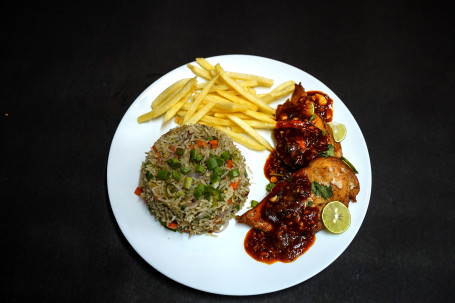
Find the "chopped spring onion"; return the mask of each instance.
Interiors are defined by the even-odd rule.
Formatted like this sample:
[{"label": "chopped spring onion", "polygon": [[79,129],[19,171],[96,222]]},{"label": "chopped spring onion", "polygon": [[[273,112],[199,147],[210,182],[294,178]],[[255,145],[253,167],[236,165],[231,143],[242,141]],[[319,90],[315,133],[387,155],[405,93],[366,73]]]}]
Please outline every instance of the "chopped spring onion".
[{"label": "chopped spring onion", "polygon": [[205,186],[204,184],[200,183],[195,189],[193,195],[194,193],[194,196],[198,199],[204,194]]},{"label": "chopped spring onion", "polygon": [[213,169],[219,166],[217,160],[213,157],[210,158],[210,159],[205,162],[207,166],[209,169]]},{"label": "chopped spring onion", "polygon": [[181,177],[180,173],[179,173],[175,170],[172,171],[172,176],[175,180],[179,181]]},{"label": "chopped spring onion", "polygon": [[197,164],[196,164],[195,168],[195,172],[200,173],[198,174],[203,174],[205,171],[205,167],[201,165]]},{"label": "chopped spring onion", "polygon": [[240,174],[238,169],[236,168],[229,171],[229,176],[232,178],[238,177]]},{"label": "chopped spring onion", "polygon": [[180,168],[182,165],[178,159],[176,158],[172,158],[167,161],[171,168],[177,169],[175,168]]},{"label": "chopped spring onion", "polygon": [[190,150],[190,160],[195,161],[196,159],[196,151],[194,148]]},{"label": "chopped spring onion", "polygon": [[214,173],[213,175],[212,173],[210,180],[212,185],[213,184],[218,183],[220,180],[220,176],[218,174]]},{"label": "chopped spring onion", "polygon": [[224,170],[222,168],[218,167],[216,167],[215,169],[214,167],[214,172],[220,176],[224,173]]},{"label": "chopped spring onion", "polygon": [[169,194],[173,194],[177,192],[177,190],[176,186],[170,183],[167,183],[166,185],[166,189],[168,193]]},{"label": "chopped spring onion", "polygon": [[185,177],[184,186],[184,188],[189,190],[191,187],[193,180],[191,177]]},{"label": "chopped spring onion", "polygon": [[219,166],[223,166],[225,162],[225,161],[224,159],[219,157],[215,157],[216,161],[218,165]]},{"label": "chopped spring onion", "polygon": [[227,161],[228,160],[232,157],[231,156],[229,152],[225,151],[223,151],[220,156],[222,158]]},{"label": "chopped spring onion", "polygon": [[192,170],[190,168],[186,166],[182,166],[180,169],[181,172],[186,175],[187,174]]},{"label": "chopped spring onion", "polygon": [[157,178],[163,180],[168,180],[170,176],[170,172],[169,172],[165,170],[160,169],[160,170],[157,175]]}]

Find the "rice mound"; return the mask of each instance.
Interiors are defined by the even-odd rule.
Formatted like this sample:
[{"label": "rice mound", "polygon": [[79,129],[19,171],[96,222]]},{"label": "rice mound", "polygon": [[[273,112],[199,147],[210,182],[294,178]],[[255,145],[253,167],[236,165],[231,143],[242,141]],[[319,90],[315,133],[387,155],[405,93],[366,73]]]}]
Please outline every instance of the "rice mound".
[{"label": "rice mound", "polygon": [[163,226],[174,231],[185,232],[191,234],[210,234],[223,231],[227,227],[229,222],[242,207],[248,196],[250,183],[247,174],[244,158],[233,142],[228,136],[214,128],[204,125],[196,124],[182,126],[172,129],[157,140],[146,156],[141,168],[140,186],[143,190],[141,195],[145,200],[149,210]]}]

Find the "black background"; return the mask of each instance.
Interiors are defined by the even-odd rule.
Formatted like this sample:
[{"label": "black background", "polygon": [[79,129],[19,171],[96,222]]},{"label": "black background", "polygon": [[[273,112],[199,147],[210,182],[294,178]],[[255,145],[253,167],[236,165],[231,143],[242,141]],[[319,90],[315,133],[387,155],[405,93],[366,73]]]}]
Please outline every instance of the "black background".
[{"label": "black background", "polygon": [[[438,1],[295,1],[243,1],[163,1],[68,3],[52,4],[36,1],[32,3],[1,4],[1,112],[0,203],[2,256],[0,294],[2,301],[191,302],[393,302],[452,301],[455,274],[453,225],[454,219],[453,137],[455,29],[452,10]],[[272,58],[302,69],[325,83],[343,100],[360,125],[368,145],[373,173],[373,186],[369,209],[359,233],[343,254],[330,266],[308,281],[278,292],[250,297],[232,297],[205,293],[179,284],[159,273],[142,259],[126,241],[113,216],[106,187],[106,166],[111,141],[122,116],[142,91],[164,74],[198,57],[207,57],[225,54],[248,54]]]}]

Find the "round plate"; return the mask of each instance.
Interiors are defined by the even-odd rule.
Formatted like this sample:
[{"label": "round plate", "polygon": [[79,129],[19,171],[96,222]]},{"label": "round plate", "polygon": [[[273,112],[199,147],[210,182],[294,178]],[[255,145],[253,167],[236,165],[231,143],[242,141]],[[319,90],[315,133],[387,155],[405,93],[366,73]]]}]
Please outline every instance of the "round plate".
[{"label": "round plate", "polygon": [[[165,88],[178,80],[195,76],[186,66],[182,66],[166,74],[150,86],[135,100],[122,119],[114,136],[109,154],[107,170],[107,179],[108,191],[112,209],[117,222],[126,239],[142,258],[157,270],[173,280],[193,288],[212,293],[230,295],[251,295],[268,293],[291,287],[308,279],[320,272],[340,256],[354,238],[362,223],[368,207],[371,189],[371,169],[369,156],[365,140],[356,121],[342,101],[324,84],[310,75],[290,65],[267,58],[245,55],[227,55],[205,58],[214,65],[220,63],[225,70],[260,75],[274,80],[274,87],[288,80],[293,80],[297,83],[301,82],[306,91],[317,90],[327,93],[334,101],[334,121],[346,124],[348,134],[342,144],[343,154],[359,171],[358,177],[361,189],[357,197],[357,203],[350,203],[349,207],[352,218],[351,227],[344,233],[336,236],[324,230],[318,233],[314,244],[307,252],[292,263],[277,263],[269,265],[254,260],[245,251],[243,245],[244,239],[249,227],[231,220],[229,226],[215,237],[207,236],[189,236],[164,229],[148,211],[145,204],[134,192],[138,185],[141,164],[145,158],[145,154],[159,137],[170,129],[178,126],[173,122],[163,124],[162,117],[139,125],[136,118],[149,110],[151,103]],[[237,144],[251,170],[250,177],[252,183],[248,200],[238,214],[245,212],[250,205],[250,200],[261,200],[266,194],[265,187],[268,182],[264,176],[263,169],[269,151],[255,152]],[[261,131],[262,135],[273,145],[271,131]],[[282,99],[270,104],[275,107],[286,100]]]}]

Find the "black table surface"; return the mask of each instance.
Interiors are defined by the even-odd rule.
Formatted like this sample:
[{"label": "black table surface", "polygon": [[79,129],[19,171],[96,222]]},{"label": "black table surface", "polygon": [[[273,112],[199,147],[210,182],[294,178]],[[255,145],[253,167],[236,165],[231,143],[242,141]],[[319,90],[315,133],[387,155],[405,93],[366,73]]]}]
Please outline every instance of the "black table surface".
[{"label": "black table surface", "polygon": [[[1,301],[158,302],[395,302],[453,301],[455,274],[453,225],[455,221],[453,146],[450,135],[454,131],[455,27],[449,6],[433,1],[275,1],[246,1],[239,3],[228,1],[147,1],[113,2],[94,1],[89,4],[18,3],[9,7],[2,1],[1,112],[1,155],[0,160],[2,263]],[[343,100],[359,124],[367,143],[371,160],[373,184],[368,212],[357,236],[337,260],[311,279],[286,289],[256,296],[225,296],[204,292],[182,285],[163,275],[142,259],[122,234],[113,215],[107,191],[106,170],[110,145],[121,118],[140,93],[166,73],[199,57],[208,57],[227,54],[250,54],[282,61],[305,71],[322,81]]]}]

